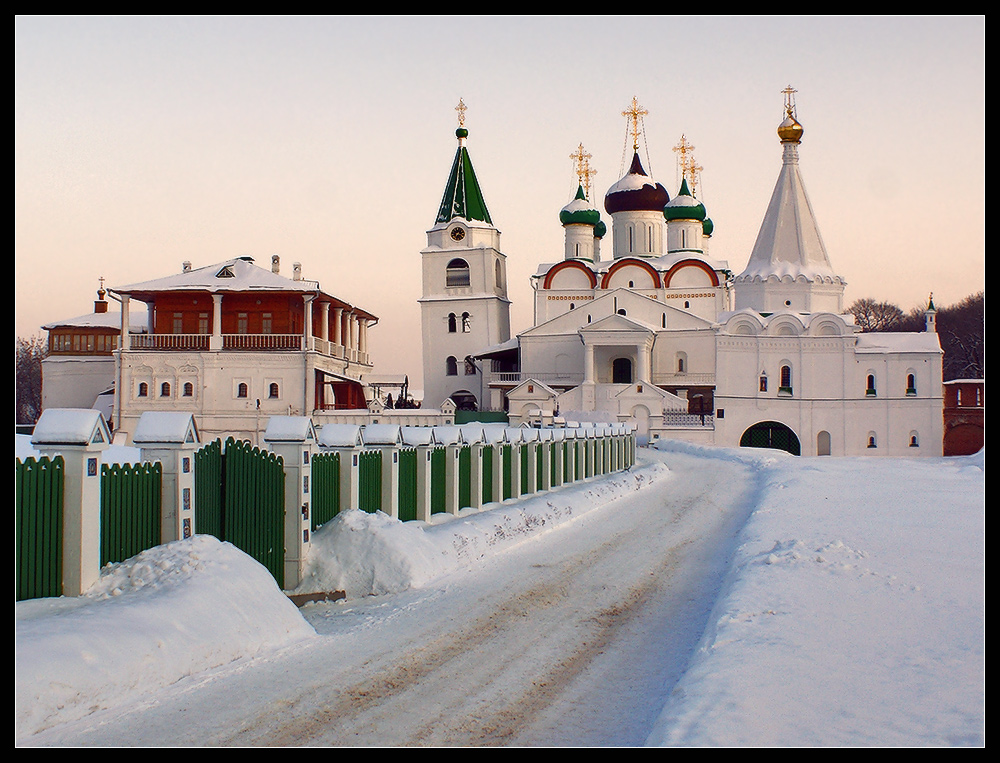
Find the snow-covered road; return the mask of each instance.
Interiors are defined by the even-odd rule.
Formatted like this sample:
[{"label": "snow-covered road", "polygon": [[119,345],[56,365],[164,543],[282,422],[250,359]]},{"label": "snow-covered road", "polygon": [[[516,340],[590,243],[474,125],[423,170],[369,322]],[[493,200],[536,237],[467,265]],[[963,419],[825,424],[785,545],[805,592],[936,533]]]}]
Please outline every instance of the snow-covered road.
[{"label": "snow-covered road", "polygon": [[[473,574],[463,570],[417,590],[303,608],[303,613],[320,635],[265,658],[241,663],[182,680],[147,702],[97,713],[59,732],[59,744],[104,745],[642,745],[701,636],[738,533],[754,505],[756,482],[752,468],[734,461],[718,461],[707,471],[703,461],[683,453],[653,453],[647,456],[669,462],[672,474],[483,562]],[[32,741],[45,745],[45,731]]]}]

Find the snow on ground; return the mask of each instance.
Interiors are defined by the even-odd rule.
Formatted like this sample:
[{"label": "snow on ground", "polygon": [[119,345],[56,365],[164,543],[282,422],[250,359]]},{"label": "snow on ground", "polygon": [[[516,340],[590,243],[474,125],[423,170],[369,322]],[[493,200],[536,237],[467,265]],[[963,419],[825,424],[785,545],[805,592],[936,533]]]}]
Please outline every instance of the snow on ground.
[{"label": "snow on ground", "polygon": [[[984,456],[950,459],[797,459],[775,451],[729,450],[663,442],[630,472],[429,523],[399,523],[383,515],[347,511],[316,534],[309,578],[300,590],[345,589],[351,597],[377,595],[390,606],[394,595],[447,574],[483,574],[479,562],[636,490],[668,485],[670,451],[698,456],[699,468],[711,469],[713,458],[748,463],[762,477],[756,508],[746,525],[703,638],[649,738],[648,745],[983,745],[985,715]],[[82,717],[95,709],[133,703],[180,678],[229,662],[248,661],[318,635],[258,564],[228,544],[199,536],[155,549],[106,570],[85,598],[27,601],[16,605],[15,738],[26,745],[38,730]]]}]

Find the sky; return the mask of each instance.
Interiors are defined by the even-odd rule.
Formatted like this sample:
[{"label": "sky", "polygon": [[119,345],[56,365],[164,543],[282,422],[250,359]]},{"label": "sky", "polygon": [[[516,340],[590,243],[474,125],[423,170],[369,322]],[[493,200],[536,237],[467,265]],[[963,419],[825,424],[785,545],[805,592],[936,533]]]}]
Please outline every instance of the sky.
[{"label": "sky", "polygon": [[305,591],[344,590],[347,599],[295,609],[263,567],[231,545],[205,535],[162,545],[106,569],[84,597],[21,601],[15,608],[15,739],[17,746],[266,746],[284,745],[476,746],[494,725],[512,730],[506,745],[638,746],[983,746],[985,742],[985,452],[958,458],[801,458],[768,449],[723,449],[663,440],[630,470],[422,524],[354,510],[344,512],[314,533]]},{"label": "sky", "polygon": [[541,263],[561,260],[564,240],[557,213],[573,196],[577,183],[570,154],[582,143],[593,159],[596,204],[625,170],[626,110],[634,96],[644,109],[646,169],[673,194],[678,184],[674,147],[684,134],[703,170],[699,194],[716,226],[709,252],[737,273],[745,266],[780,168],[781,150],[774,130],[783,117],[783,87],[794,87],[798,118],[804,129],[799,166],[833,266],[846,280],[845,306],[864,296],[894,302],[905,310],[926,304],[929,292],[940,307],[984,289],[985,17],[331,17],[20,17],[15,18],[15,336],[31,336],[45,323],[89,313],[101,276],[110,288],[177,273],[185,260],[198,267],[249,254],[264,268],[277,253],[287,274],[295,262],[326,291],[372,312],[381,320],[368,335],[377,373],[407,373],[414,385],[420,380],[420,253],[434,220],[455,151],[456,104],[465,101],[470,154],[507,258],[513,332],[532,325],[530,277]]}]

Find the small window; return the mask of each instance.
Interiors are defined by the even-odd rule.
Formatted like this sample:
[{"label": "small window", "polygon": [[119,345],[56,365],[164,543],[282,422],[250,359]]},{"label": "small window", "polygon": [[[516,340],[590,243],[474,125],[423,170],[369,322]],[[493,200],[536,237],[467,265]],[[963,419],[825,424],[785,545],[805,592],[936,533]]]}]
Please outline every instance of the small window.
[{"label": "small window", "polygon": [[456,333],[457,329],[457,318],[454,313],[450,313],[448,317],[448,333]]},{"label": "small window", "polygon": [[766,374],[759,377],[759,392],[767,392],[768,382]]},{"label": "small window", "polygon": [[193,397],[193,384],[190,382],[188,382],[183,385],[183,396],[188,397]]},{"label": "small window", "polygon": [[465,375],[475,375],[476,371],[474,364],[471,359],[467,358],[464,364]]},{"label": "small window", "polygon": [[148,397],[148,384],[145,382],[141,382],[138,387],[138,397]]},{"label": "small window", "polygon": [[469,313],[465,312],[462,316],[462,333],[470,333],[471,329],[471,317]]},{"label": "small window", "polygon": [[261,333],[266,334],[272,334],[272,313],[262,313],[262,320]]},{"label": "small window", "polygon": [[916,383],[915,374],[910,373],[907,377],[906,391],[906,395],[916,395]]},{"label": "small window", "polygon": [[279,387],[277,383],[269,383],[269,397],[272,399],[277,399],[279,396]]},{"label": "small window", "polygon": [[458,374],[457,367],[457,361],[455,357],[449,356],[446,360],[446,374],[450,376],[454,376]]},{"label": "small window", "polygon": [[909,447],[915,448],[920,446],[919,445],[918,437],[916,433],[911,433],[909,441]]},{"label": "small window", "polygon": [[164,382],[161,384],[160,397],[170,397],[171,388],[169,382]]},{"label": "small window", "polygon": [[209,333],[209,318],[207,313],[199,313],[199,320],[198,327],[199,334],[205,335]]},{"label": "small window", "polygon": [[877,447],[876,438],[874,434],[870,433],[868,436],[868,440],[867,447],[873,449]]},{"label": "small window", "polygon": [[868,374],[866,382],[866,395],[871,396],[876,396],[876,385],[875,378],[874,374]]},{"label": "small window", "polygon": [[248,331],[248,313],[238,313],[237,320],[237,333],[242,334],[246,334]]},{"label": "small window", "polygon": [[237,391],[237,398],[248,398],[248,385],[242,382],[238,384]]},{"label": "small window", "polygon": [[174,313],[173,318],[173,323],[172,330],[174,334],[179,334],[183,333],[183,313]]},{"label": "small window", "polygon": [[792,390],[791,368],[787,365],[785,365],[780,368],[780,379],[779,392],[791,394]]},{"label": "small window", "polygon": [[503,288],[502,275],[502,271],[501,264],[500,260],[495,260],[495,284],[497,288]]}]

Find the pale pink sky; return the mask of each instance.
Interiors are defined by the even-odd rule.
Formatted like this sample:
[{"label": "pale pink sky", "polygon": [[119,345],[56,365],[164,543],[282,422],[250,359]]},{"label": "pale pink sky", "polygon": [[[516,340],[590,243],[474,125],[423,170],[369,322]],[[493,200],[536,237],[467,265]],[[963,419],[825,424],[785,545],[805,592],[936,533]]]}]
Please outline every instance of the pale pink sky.
[{"label": "pale pink sky", "polygon": [[848,282],[846,301],[869,296],[912,308],[933,292],[940,307],[984,288],[985,22],[984,17],[642,17],[638,18],[18,17],[15,22],[15,334],[30,336],[44,323],[90,312],[100,276],[113,286],[177,273],[186,259],[197,267],[248,254],[265,268],[275,252],[333,293],[381,316],[370,337],[377,371],[420,377],[420,250],[435,216],[455,148],[456,103],[466,101],[470,152],[508,260],[513,330],[531,325],[530,273],[563,255],[558,212],[576,190],[569,154],[581,141],[594,158],[596,202],[620,175],[626,125],[620,113],[635,95],[649,112],[645,125],[652,172],[673,194],[676,184],[674,144],[685,134],[703,171],[700,195],[716,225],[710,251],[738,273],[745,265],[781,164],[775,129],[782,116],[782,87],[793,85],[804,136],[799,163],[833,266]]}]

